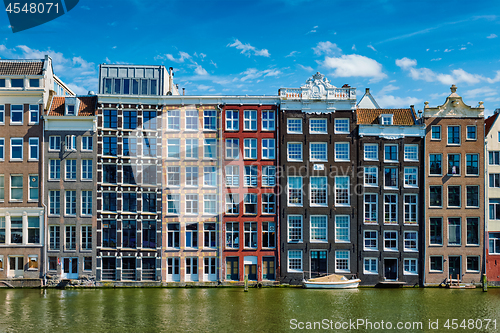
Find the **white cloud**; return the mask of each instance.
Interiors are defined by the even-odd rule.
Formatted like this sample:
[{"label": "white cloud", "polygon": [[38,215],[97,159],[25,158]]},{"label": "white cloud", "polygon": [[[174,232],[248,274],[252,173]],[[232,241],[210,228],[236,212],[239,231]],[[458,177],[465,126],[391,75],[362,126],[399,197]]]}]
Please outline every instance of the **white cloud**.
[{"label": "white cloud", "polygon": [[212,89],[213,87],[201,84],[202,85],[198,85],[197,88],[199,90],[205,91],[206,90]]},{"label": "white cloud", "polygon": [[439,61],[443,59],[441,58],[433,58],[435,59],[431,59],[431,61]]},{"label": "white cloud", "polygon": [[298,68],[299,67],[304,70],[309,72],[313,72],[315,70],[312,67],[308,66],[304,66],[300,64],[298,64]]},{"label": "white cloud", "polygon": [[355,54],[350,55],[343,55],[339,57],[325,57],[323,64],[326,68],[334,70],[333,75],[336,77],[370,77],[372,82],[376,82],[388,76],[382,72],[382,65],[375,60],[367,57]]},{"label": "white cloud", "polygon": [[486,79],[487,82],[490,83],[495,83],[500,81],[500,71],[496,71],[496,75],[493,79],[487,78]]},{"label": "white cloud", "polygon": [[421,101],[423,100],[413,97],[401,97],[390,95],[384,95],[376,99],[378,104],[383,108],[391,108],[389,107],[398,108],[407,108],[411,105],[417,105],[423,102]]},{"label": "white cloud", "polygon": [[468,73],[462,69],[455,69],[457,70],[453,70],[451,74],[438,74],[437,76],[437,80],[444,84],[450,84],[448,85],[464,82],[468,84],[474,84],[478,83],[483,79],[485,79],[480,75],[472,74]]},{"label": "white cloud", "polygon": [[461,47],[460,50],[466,50],[466,47]]},{"label": "white cloud", "polygon": [[257,79],[263,76],[263,77],[274,76],[278,76],[282,72],[277,69],[269,69],[261,71],[260,71],[255,68],[250,68],[240,74],[243,74],[244,76],[240,78],[240,81],[244,81]]},{"label": "white cloud", "polygon": [[379,92],[380,95],[384,95],[392,91],[394,91],[400,89],[400,88],[391,84],[388,85],[383,87]]},{"label": "white cloud", "polygon": [[166,54],[166,58],[171,61],[178,63],[183,63],[186,59],[190,59],[191,57],[188,53],[184,52],[180,51],[182,52],[179,52],[180,57],[176,59],[172,54]]},{"label": "white cloud", "polygon": [[445,49],[444,52],[447,53],[453,51],[453,49]]},{"label": "white cloud", "polygon": [[329,42],[331,41],[328,41],[324,42],[319,42],[316,47],[313,47],[314,53],[317,55],[326,54],[326,55],[338,53],[340,53],[343,51],[334,43]]},{"label": "white cloud", "polygon": [[291,53],[286,56],[285,57],[285,58],[295,56],[295,55],[301,53],[297,51],[292,51]]},{"label": "white cloud", "polygon": [[208,73],[201,65],[197,65],[195,69],[195,74],[200,75],[208,75]]},{"label": "white cloud", "polygon": [[211,66],[212,65],[216,68],[217,68],[217,64],[212,60],[210,62]]},{"label": "white cloud", "polygon": [[271,55],[270,54],[267,49],[263,49],[259,50],[257,49],[253,46],[249,44],[244,44],[237,39],[236,39],[234,43],[230,44],[229,44],[225,47],[234,47],[237,49],[241,50],[240,54],[244,54],[249,57],[253,54],[253,55],[260,56],[268,57]]},{"label": "white cloud", "polygon": [[463,93],[463,96],[469,99],[474,99],[477,97],[481,97],[479,98],[486,97],[490,97],[494,96],[498,94],[497,91],[489,87],[485,86],[485,87],[469,90]]},{"label": "white cloud", "polygon": [[355,51],[357,50],[355,45],[354,43],[351,49]]},{"label": "white cloud", "polygon": [[373,50],[374,51],[378,51],[371,45],[367,45],[367,47]]},{"label": "white cloud", "polygon": [[410,59],[406,57],[404,57],[404,58],[396,60],[396,65],[404,70],[417,65],[417,61],[414,59]]},{"label": "white cloud", "polygon": [[492,33],[493,34],[491,34],[485,38],[491,39],[499,37],[497,35]]}]

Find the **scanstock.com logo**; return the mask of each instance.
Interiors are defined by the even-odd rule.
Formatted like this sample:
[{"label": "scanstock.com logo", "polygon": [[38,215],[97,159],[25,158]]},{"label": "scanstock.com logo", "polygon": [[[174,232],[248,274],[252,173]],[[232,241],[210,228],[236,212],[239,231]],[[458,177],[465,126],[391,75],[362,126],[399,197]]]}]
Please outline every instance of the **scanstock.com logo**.
[{"label": "scanstock.com logo", "polygon": [[4,0],[6,10],[10,23],[11,28],[14,33],[29,29],[55,19],[63,15],[71,10],[78,4],[79,0],[47,0],[43,1],[23,0]]}]

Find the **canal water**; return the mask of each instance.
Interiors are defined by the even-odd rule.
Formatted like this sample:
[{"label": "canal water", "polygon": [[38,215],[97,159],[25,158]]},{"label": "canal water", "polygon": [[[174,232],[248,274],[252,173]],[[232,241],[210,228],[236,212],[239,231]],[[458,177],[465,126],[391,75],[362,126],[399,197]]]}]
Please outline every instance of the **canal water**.
[{"label": "canal water", "polygon": [[309,327],[313,329],[316,321],[316,331],[360,332],[500,332],[500,289],[490,289],[486,294],[480,290],[456,290],[429,288],[330,290],[312,290],[289,288],[273,288],[251,289],[247,292],[240,288],[184,289],[85,289],[73,290],[5,289],[0,290],[0,332],[221,332],[274,332],[305,331]]}]

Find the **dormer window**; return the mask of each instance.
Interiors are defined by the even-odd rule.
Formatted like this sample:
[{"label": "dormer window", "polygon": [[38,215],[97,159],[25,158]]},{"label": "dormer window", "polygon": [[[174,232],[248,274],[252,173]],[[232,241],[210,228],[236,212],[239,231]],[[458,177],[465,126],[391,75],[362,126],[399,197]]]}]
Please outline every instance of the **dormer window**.
[{"label": "dormer window", "polygon": [[37,87],[36,88],[40,87],[40,80],[38,79],[29,79],[29,86],[33,88]]},{"label": "dormer window", "polygon": [[66,97],[65,100],[65,115],[68,116],[77,116],[80,101],[78,98],[74,97]]},{"label": "dormer window", "polygon": [[380,115],[380,124],[383,125],[393,125],[393,115],[391,114],[382,114],[384,115]]},{"label": "dormer window", "polygon": [[68,105],[67,108],[67,115],[75,115],[75,106],[73,105]]},{"label": "dormer window", "polygon": [[11,79],[11,87],[14,88],[23,88],[24,86],[24,79],[20,78],[22,79]]}]

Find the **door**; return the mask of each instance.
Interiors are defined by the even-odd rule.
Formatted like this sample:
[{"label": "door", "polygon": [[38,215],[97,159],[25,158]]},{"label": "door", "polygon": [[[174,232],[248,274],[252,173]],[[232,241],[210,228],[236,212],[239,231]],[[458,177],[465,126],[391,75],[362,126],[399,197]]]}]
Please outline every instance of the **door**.
[{"label": "door", "polygon": [[392,258],[388,259],[384,259],[385,280],[390,280],[397,281],[398,277],[398,268],[397,261],[399,261],[395,258]]},{"label": "door", "polygon": [[274,257],[265,257],[262,259],[263,263],[262,265],[263,273],[263,280],[275,280],[275,261]]},{"label": "door", "polygon": [[172,282],[179,282],[180,280],[180,259],[178,258],[167,258],[167,281]]},{"label": "door", "polygon": [[185,281],[198,281],[198,258],[192,257],[190,258],[186,258],[185,261],[186,266],[185,269]]},{"label": "door", "polygon": [[10,256],[9,259],[9,272],[8,276],[11,277],[23,277],[24,273],[24,257],[22,256]]},{"label": "door", "polygon": [[239,275],[238,266],[239,262],[238,261],[238,257],[229,257],[227,258],[226,259],[226,280],[231,280],[238,281],[239,279]]},{"label": "door", "polygon": [[327,273],[327,251],[311,251],[311,278],[313,278]]},{"label": "door", "polygon": [[248,280],[256,281],[257,279],[257,265],[255,264],[245,264],[245,273],[248,277]]},{"label": "door", "polygon": [[461,256],[450,256],[448,257],[449,265],[449,274],[453,280],[461,280]]},{"label": "door", "polygon": [[206,281],[215,281],[217,280],[216,267],[217,267],[216,262],[216,258],[214,257],[208,257],[204,258],[204,269],[203,280]]},{"label": "door", "polygon": [[69,258],[63,258],[63,271],[62,278],[67,279],[77,279],[78,277],[78,258],[74,257],[75,258],[71,258],[67,257]]}]

